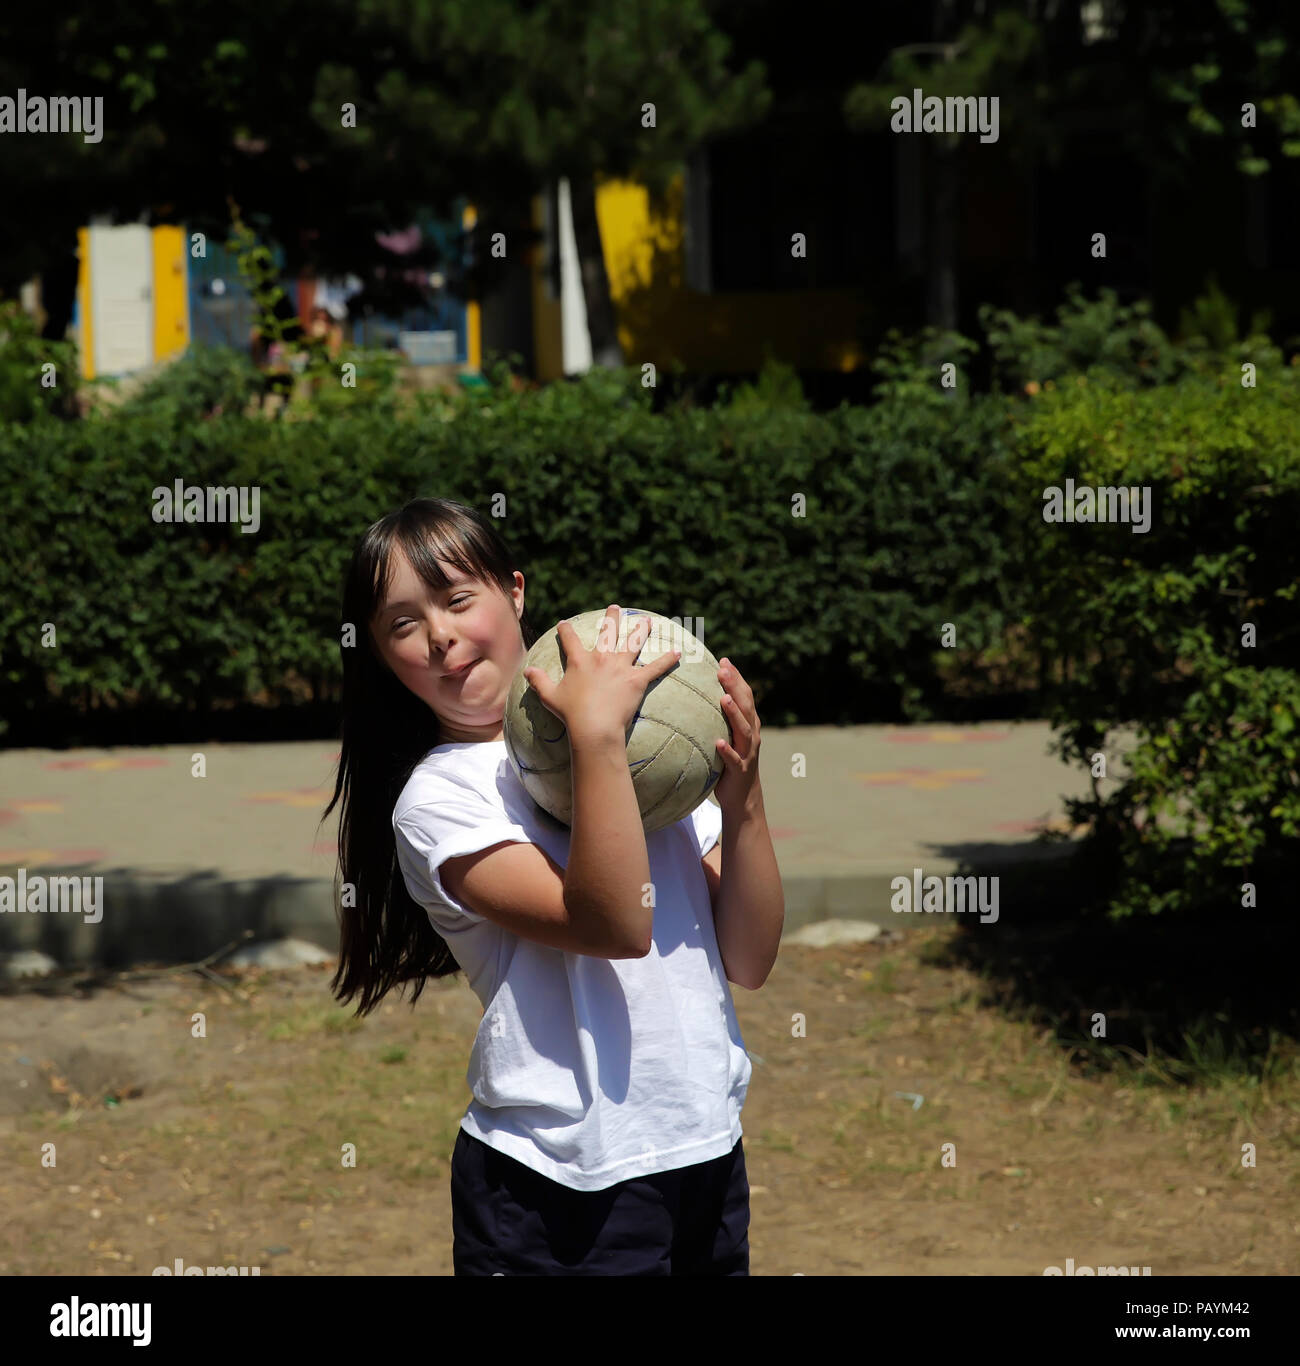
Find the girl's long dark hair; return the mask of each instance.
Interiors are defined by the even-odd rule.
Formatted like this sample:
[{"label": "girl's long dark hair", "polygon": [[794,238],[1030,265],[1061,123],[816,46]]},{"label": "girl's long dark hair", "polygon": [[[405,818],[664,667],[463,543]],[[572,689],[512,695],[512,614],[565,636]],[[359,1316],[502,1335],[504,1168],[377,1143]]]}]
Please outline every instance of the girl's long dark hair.
[{"label": "girl's long dark hair", "polygon": [[[330,986],[337,1000],[347,1002],[360,992],[356,1015],[366,1016],[394,985],[414,980],[413,1006],[427,978],[451,975],[460,969],[444,939],[433,928],[424,909],[410,898],[397,860],[391,819],[398,795],[418,763],[441,739],[437,714],[394,676],[373,645],[369,626],[385,595],[398,547],[421,579],[435,590],[449,586],[439,559],[510,594],[516,565],[505,540],[473,509],[448,499],[415,499],[369,526],[356,547],[344,582],[342,623],[354,627],[354,645],[341,632],[342,686],[341,748],[335,790],[324,817],[341,801],[339,829],[339,875],[336,880],[340,918],[340,964]],[[524,646],[529,648],[536,638],[525,610],[519,619]]]}]

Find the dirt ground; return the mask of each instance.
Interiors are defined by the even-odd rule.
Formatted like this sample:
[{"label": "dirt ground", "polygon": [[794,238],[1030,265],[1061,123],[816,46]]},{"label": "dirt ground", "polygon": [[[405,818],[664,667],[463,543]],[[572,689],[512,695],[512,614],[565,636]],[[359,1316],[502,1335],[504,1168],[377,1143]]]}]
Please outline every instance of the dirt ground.
[{"label": "dirt ground", "polygon": [[[884,942],[825,950],[787,946],[761,992],[732,989],[754,1071],[742,1119],[751,1193],[752,1275],[1034,1275],[1063,1264],[1149,1266],[1151,1276],[1295,1274],[1300,1220],[1295,1075],[1185,1087],[1150,1084],[1148,1071],[1084,1068],[1056,1031],[1009,1012],[991,998],[980,975],[944,957],[953,929],[939,924]],[[89,990],[22,989],[0,999],[0,1274],[147,1274],[157,1265],[259,1266],[262,1274],[452,1274],[448,1157],[469,1096],[464,1076],[481,1009],[462,978],[429,985],[415,1008],[391,999],[362,1024],[331,1000],[326,967],[223,976],[221,985],[187,972]],[[206,1015],[206,1038],[192,1038],[192,1013]],[[356,1168],[340,1165],[345,1143],[356,1144]],[[1242,1167],[1242,1144],[1255,1144],[1257,1166]],[[57,1165],[43,1165],[43,1145],[53,1145]]]}]

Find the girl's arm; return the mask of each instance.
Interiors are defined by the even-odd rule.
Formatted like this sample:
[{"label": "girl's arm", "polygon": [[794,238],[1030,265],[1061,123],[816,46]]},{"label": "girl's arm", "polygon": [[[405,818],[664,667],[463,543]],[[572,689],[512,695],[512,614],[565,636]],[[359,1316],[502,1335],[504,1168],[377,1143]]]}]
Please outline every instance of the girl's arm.
[{"label": "girl's arm", "polygon": [[784,922],[784,898],[779,869],[766,819],[758,770],[761,730],[752,690],[728,658],[721,659],[718,676],[725,692],[722,703],[731,734],[731,743],[717,742],[726,768],[715,789],[723,817],[721,879],[714,915],[715,931],[728,979],[751,990],[758,990],[767,979],[777,955]]},{"label": "girl's arm", "polygon": [[609,928],[610,937],[627,945],[634,956],[645,956],[651,950],[654,906],[645,906],[643,890],[651,880],[644,829],[627,757],[626,741],[622,732],[571,732],[573,810],[564,896],[566,906],[576,922],[598,916]]},{"label": "girl's arm", "polygon": [[721,879],[714,914],[715,933],[728,979],[752,991],[763,987],[777,958],[784,921],[784,897],[780,874],[764,810],[761,787],[756,780],[744,807],[723,810]]}]

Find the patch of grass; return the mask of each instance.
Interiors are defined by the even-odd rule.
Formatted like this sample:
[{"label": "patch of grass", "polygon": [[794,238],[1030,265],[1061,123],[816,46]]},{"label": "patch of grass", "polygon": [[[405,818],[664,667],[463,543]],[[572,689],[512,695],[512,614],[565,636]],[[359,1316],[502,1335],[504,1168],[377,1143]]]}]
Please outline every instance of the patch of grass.
[{"label": "patch of grass", "polygon": [[893,978],[897,970],[897,964],[893,958],[884,958],[877,965],[868,984],[871,989],[887,994],[891,994],[899,990]]},{"label": "patch of grass", "polygon": [[[940,971],[964,970],[981,984],[974,1010],[1033,1026],[1026,1039],[1045,1028],[1084,1078],[1110,1073],[1138,1091],[1260,1089],[1274,1102],[1300,1083],[1300,1018],[1287,969],[1300,945],[1300,925],[1281,919],[1253,925],[1250,932],[1225,939],[1217,921],[1187,916],[1170,923],[1139,920],[1116,925],[1085,916],[1062,917],[1055,905],[1038,921],[975,935],[957,925],[939,928],[908,957],[911,962]],[[1092,1037],[1092,1023],[1098,1012],[1105,1014],[1108,1038]],[[952,1014],[977,994],[968,989],[943,1008]]]},{"label": "patch of grass", "polygon": [[857,1164],[857,1170],[863,1174],[888,1175],[900,1177],[917,1175],[929,1171],[933,1164],[928,1158],[903,1162],[893,1162],[882,1160],[866,1162]]},{"label": "patch of grass", "polygon": [[926,935],[917,947],[916,954],[918,963],[927,967],[951,967],[951,953],[946,937],[933,932]]},{"label": "patch of grass", "polygon": [[1275,1091],[1292,1087],[1300,1078],[1300,1052],[1295,1041],[1275,1030],[1269,1030],[1265,1047],[1261,1049],[1258,1033],[1234,1028],[1223,1014],[1194,1019],[1180,1031],[1181,1047],[1175,1054],[1147,1039],[1144,1050],[1083,1034],[1062,1021],[1055,1023],[1056,1041],[1076,1058],[1082,1076],[1113,1074],[1141,1090],[1199,1089],[1208,1091],[1241,1089]]},{"label": "patch of grass", "polygon": [[297,1008],[289,1012],[279,1012],[278,1018],[264,1025],[264,1037],[271,1041],[290,1041],[306,1038],[319,1033],[342,1035],[354,1033],[364,1027],[365,1021],[346,1010],[328,1005],[313,1005]]}]

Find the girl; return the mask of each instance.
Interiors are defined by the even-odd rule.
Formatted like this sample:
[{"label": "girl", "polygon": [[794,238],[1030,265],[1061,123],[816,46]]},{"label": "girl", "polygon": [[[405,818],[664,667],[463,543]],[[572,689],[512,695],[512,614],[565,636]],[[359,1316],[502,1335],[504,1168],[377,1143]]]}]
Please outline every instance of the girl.
[{"label": "girl", "polygon": [[[748,1187],[739,1118],[751,1074],[719,947],[720,830],[745,853],[721,927],[738,929],[730,955],[748,986],[759,987],[774,961],[783,913],[780,882],[757,786],[758,721],[749,689],[725,659],[720,670],[733,743],[718,742],[726,767],[716,795],[674,826],[645,835],[626,759],[625,736],[648,685],[677,664],[674,652],[636,664],[649,622],[638,623],[617,649],[619,609],[611,606],[597,648],[587,652],[566,621],[559,628],[567,664],[561,682],[531,668],[526,679],[567,726],[573,759],[574,821],[565,828],[532,804],[509,763],[502,735],[506,696],[535,636],[524,609],[524,580],[503,540],[477,512],[447,499],[417,499],[370,526],[357,546],[344,586],[344,620],[356,626],[357,647],[343,649],[343,740],[332,808],[341,800],[339,845],[344,901],[335,995],[367,1014],[395,984],[440,977],[463,968],[484,1009],[466,1075],[473,1095],[452,1155],[453,1258],[456,1275],[555,1274],[650,1275],[748,1275]],[[758,909],[742,931],[733,906],[742,895]]]}]

